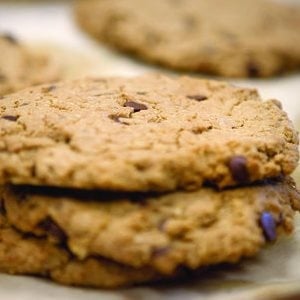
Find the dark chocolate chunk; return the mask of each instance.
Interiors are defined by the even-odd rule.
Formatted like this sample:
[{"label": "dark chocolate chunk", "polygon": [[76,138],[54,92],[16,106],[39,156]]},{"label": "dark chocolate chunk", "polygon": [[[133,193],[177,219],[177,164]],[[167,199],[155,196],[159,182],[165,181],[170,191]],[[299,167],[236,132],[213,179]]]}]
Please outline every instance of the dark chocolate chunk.
[{"label": "dark chocolate chunk", "polygon": [[67,240],[67,236],[65,232],[50,218],[52,217],[48,217],[37,225],[51,235],[57,238],[61,243],[65,243]]},{"label": "dark chocolate chunk", "polygon": [[207,96],[200,94],[196,94],[194,95],[187,95],[187,98],[193,100],[199,101],[203,101],[208,99]]},{"label": "dark chocolate chunk", "polygon": [[146,105],[136,102],[132,101],[126,101],[124,105],[124,107],[129,107],[134,109],[134,112],[138,112],[142,110],[146,110],[148,109]]},{"label": "dark chocolate chunk", "polygon": [[260,73],[259,67],[253,62],[251,60],[249,63],[248,61],[247,68],[247,72],[249,77],[258,77]]},{"label": "dark chocolate chunk", "polygon": [[233,178],[236,182],[241,183],[247,183],[249,180],[249,173],[247,169],[247,159],[243,156],[235,156],[233,157],[232,157],[229,163],[229,168]]},{"label": "dark chocolate chunk", "polygon": [[2,116],[1,118],[12,122],[16,122],[19,118],[19,116],[7,115]]},{"label": "dark chocolate chunk", "polygon": [[17,45],[18,43],[18,41],[15,36],[14,36],[10,34],[6,33],[7,34],[2,34],[1,37],[5,39],[12,44]]},{"label": "dark chocolate chunk", "polygon": [[271,213],[267,212],[263,212],[261,215],[260,219],[260,223],[262,227],[266,240],[271,241],[277,240],[276,239],[276,223]]}]

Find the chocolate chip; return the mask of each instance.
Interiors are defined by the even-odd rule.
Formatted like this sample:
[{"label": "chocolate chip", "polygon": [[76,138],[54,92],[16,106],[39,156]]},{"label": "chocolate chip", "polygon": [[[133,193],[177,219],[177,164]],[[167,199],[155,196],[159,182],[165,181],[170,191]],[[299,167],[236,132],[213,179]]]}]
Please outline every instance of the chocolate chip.
[{"label": "chocolate chip", "polygon": [[208,99],[207,96],[200,94],[196,94],[194,95],[187,95],[187,98],[193,100],[199,101],[203,101]]},{"label": "chocolate chip", "polygon": [[247,68],[247,72],[249,77],[258,77],[260,73],[259,67],[253,62],[251,60],[249,63],[248,61]]},{"label": "chocolate chip", "polygon": [[267,212],[263,212],[261,215],[260,219],[260,223],[262,227],[266,240],[271,241],[277,240],[276,239],[276,223],[271,213]]},{"label": "chocolate chip", "polygon": [[247,183],[249,180],[249,173],[247,169],[247,159],[243,156],[235,156],[233,157],[232,157],[229,163],[229,168],[233,178],[236,182],[241,183]]},{"label": "chocolate chip", "polygon": [[12,122],[16,122],[19,118],[19,116],[7,115],[2,116],[1,118]]},{"label": "chocolate chip", "polygon": [[47,217],[47,218],[38,224],[38,226],[46,231],[51,235],[57,238],[61,243],[65,243],[67,240],[67,236],[65,232],[53,221],[51,217]]},{"label": "chocolate chip", "polygon": [[148,109],[146,105],[132,101],[126,101],[124,105],[124,107],[129,107],[134,109],[134,112],[138,112],[142,110],[146,110]]},{"label": "chocolate chip", "polygon": [[16,45],[18,44],[18,40],[13,35],[9,34],[4,34],[0,36],[12,44]]},{"label": "chocolate chip", "polygon": [[164,256],[169,253],[171,248],[167,246],[165,247],[160,247],[153,249],[152,254],[153,257],[155,258],[159,257]]}]

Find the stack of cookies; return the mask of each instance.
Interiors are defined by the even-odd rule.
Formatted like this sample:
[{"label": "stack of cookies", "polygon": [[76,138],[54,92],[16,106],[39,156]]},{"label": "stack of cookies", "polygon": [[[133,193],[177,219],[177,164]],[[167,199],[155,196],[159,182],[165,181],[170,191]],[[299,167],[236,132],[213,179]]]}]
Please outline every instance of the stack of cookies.
[{"label": "stack of cookies", "polygon": [[1,198],[0,269],[8,273],[42,275],[64,284],[103,287],[114,287],[178,277],[187,272],[222,263],[236,263],[244,257],[255,256],[266,243],[275,241],[280,234],[292,232],[294,212],[300,209],[300,196],[289,176],[298,164],[298,136],[278,100],[263,101],[255,90],[240,88],[221,82],[188,78],[170,78],[156,74],[132,78],[111,78],[83,79],[32,88],[1,98],[0,133],[0,168]]}]

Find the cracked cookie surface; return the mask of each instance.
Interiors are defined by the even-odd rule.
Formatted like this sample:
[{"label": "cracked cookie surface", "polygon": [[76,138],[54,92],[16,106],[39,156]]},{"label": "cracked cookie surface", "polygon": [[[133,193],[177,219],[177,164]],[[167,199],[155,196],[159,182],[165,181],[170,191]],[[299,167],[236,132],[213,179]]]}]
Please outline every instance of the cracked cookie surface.
[{"label": "cracked cookie surface", "polygon": [[0,33],[0,50],[1,54],[0,59],[0,97],[7,94],[17,91],[29,86],[55,81],[60,77],[60,70],[58,65],[52,61],[50,59],[47,55],[37,54],[33,53],[32,51],[11,35]]},{"label": "cracked cookie surface", "polygon": [[286,5],[263,0],[226,0],[165,0],[159,1],[137,0],[82,0],[77,2],[75,13],[78,22],[82,28],[94,37],[117,49],[139,57],[147,61],[163,65],[174,69],[205,72],[230,77],[265,77],[291,70],[300,68],[300,12],[299,6],[291,7]]},{"label": "cracked cookie surface", "polygon": [[8,221],[20,231],[40,237],[47,236],[50,243],[67,245],[72,254],[80,260],[96,255],[127,265],[138,268],[152,268],[165,275],[172,275],[181,265],[190,269],[227,262],[237,262],[243,257],[254,256],[267,241],[274,241],[281,232],[292,232],[294,211],[300,209],[300,196],[291,179],[287,178],[282,181],[269,181],[256,186],[232,189],[219,192],[206,187],[194,192],[179,192],[159,195],[104,193],[98,191],[70,190],[38,187],[6,187],[3,196],[3,205]]},{"label": "cracked cookie surface", "polygon": [[194,79],[187,77],[173,79],[156,74],[132,78],[85,79],[28,89],[0,99],[0,183],[44,185],[64,187],[91,188],[124,191],[170,191],[178,188],[195,189],[208,182],[221,187],[239,185],[270,177],[291,173],[297,165],[298,157],[298,136],[286,114],[280,107],[280,102],[273,100],[263,102],[256,90],[239,88],[222,82]]}]

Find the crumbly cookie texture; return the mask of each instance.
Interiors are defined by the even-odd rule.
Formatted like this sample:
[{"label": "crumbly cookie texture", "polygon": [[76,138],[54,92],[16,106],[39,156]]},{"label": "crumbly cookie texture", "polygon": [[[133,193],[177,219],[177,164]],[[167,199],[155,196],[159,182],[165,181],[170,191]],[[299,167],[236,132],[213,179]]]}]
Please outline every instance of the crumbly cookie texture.
[{"label": "crumbly cookie texture", "polygon": [[165,0],[159,1],[137,0],[82,0],[77,2],[75,9],[76,19],[84,30],[97,39],[117,49],[131,54],[148,61],[167,66],[174,69],[203,72],[232,77],[265,77],[281,73],[285,71],[300,68],[300,8],[263,0],[229,0],[225,2],[221,0]]},{"label": "crumbly cookie texture", "polygon": [[112,288],[129,285],[161,279],[163,276],[149,268],[143,268],[137,269],[119,264],[109,260],[99,257],[90,257],[83,260],[79,260],[72,256],[70,252],[61,245],[55,245],[42,238],[37,238],[32,235],[24,234],[17,230],[9,224],[2,214],[0,217],[0,271],[11,274],[22,274],[37,275],[49,278],[61,284],[107,288]]},{"label": "crumbly cookie texture", "polygon": [[0,60],[0,97],[7,94],[17,91],[29,86],[55,81],[60,78],[60,70],[58,65],[48,57],[45,55],[39,54],[35,54],[17,40],[14,36],[0,33],[0,53],[1,51]]},{"label": "crumbly cookie texture", "polygon": [[132,78],[84,79],[32,88],[4,97],[0,101],[0,183],[47,185],[63,187],[92,188],[123,191],[170,191],[178,188],[195,189],[208,182],[220,187],[239,185],[283,174],[289,174],[297,167],[298,155],[298,136],[286,114],[280,107],[280,102],[273,100],[263,102],[256,90],[235,87],[222,82],[194,79],[187,77],[173,79],[157,74]]},{"label": "crumbly cookie texture", "polygon": [[194,192],[181,192],[159,195],[125,194],[93,192],[31,187],[7,187],[3,196],[3,206],[9,223],[19,230],[40,237],[48,237],[49,242],[56,244],[66,244],[74,256],[81,261],[93,255],[99,255],[117,262],[137,268],[150,267],[165,275],[171,275],[181,266],[193,269],[225,262],[237,262],[243,257],[254,256],[267,241],[274,241],[279,233],[292,231],[294,211],[300,209],[300,196],[295,188],[292,180],[287,179],[282,182],[271,182],[251,187],[240,188],[219,192],[209,188],[204,188]]}]

